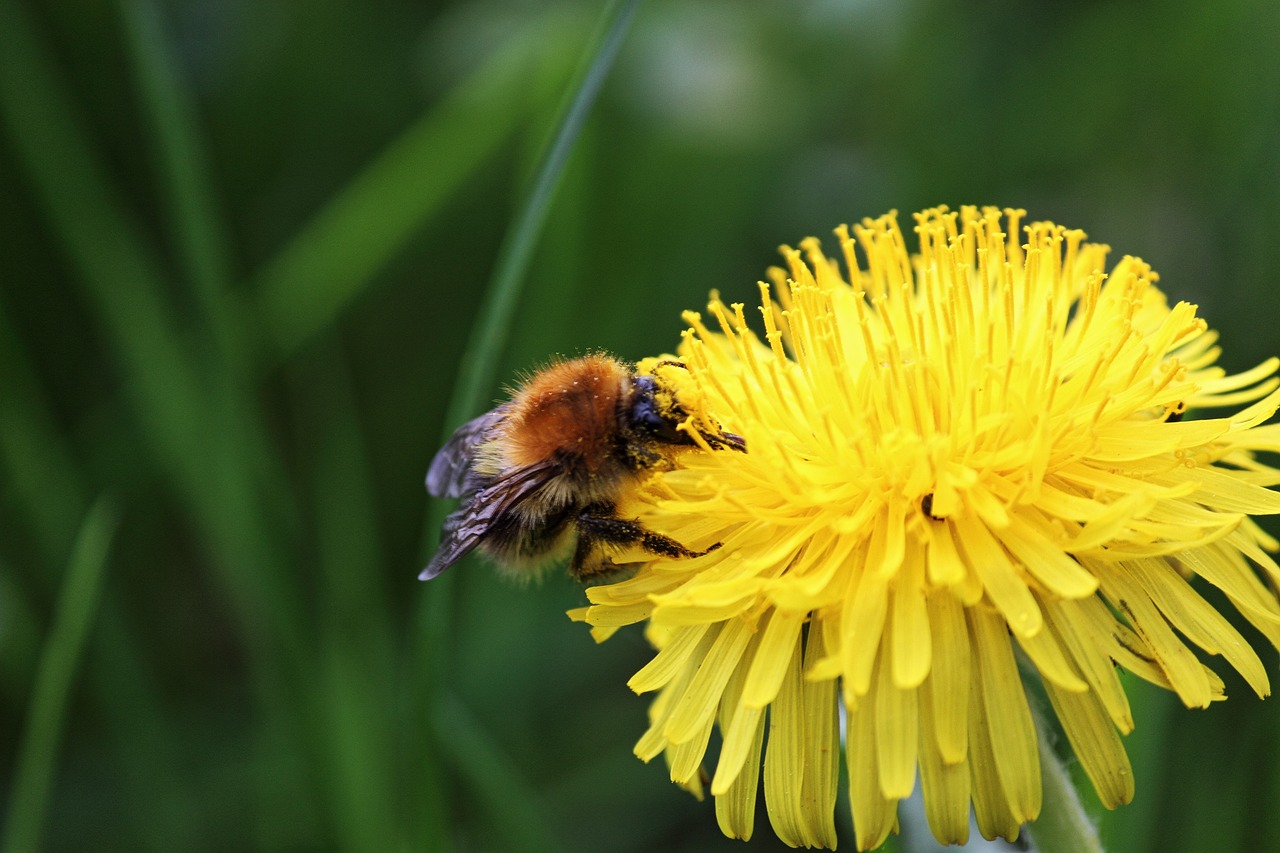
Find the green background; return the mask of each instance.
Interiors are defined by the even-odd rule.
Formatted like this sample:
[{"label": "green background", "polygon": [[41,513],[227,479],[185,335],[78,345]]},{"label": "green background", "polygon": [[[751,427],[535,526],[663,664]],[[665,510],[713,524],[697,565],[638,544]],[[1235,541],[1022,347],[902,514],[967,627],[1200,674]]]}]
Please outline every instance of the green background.
[{"label": "green background", "polygon": [[[469,561],[427,586],[414,579],[433,542],[421,477],[449,424],[446,412],[496,259],[599,21],[593,2],[38,2],[0,0],[0,779],[8,804],[6,845],[64,850],[668,850],[743,849],[719,836],[713,814],[630,754],[648,705],[624,686],[649,655],[636,629],[597,647],[563,612],[583,602],[582,590],[560,574],[522,590]],[[1278,351],[1280,239],[1280,5],[1254,2],[677,2],[642,2],[589,120],[580,130],[524,280],[512,328],[480,377],[478,413],[519,375],[554,356],[604,348],[630,360],[675,348],[682,309],[703,307],[709,289],[746,301],[779,245],[884,211],[970,203],[1023,207],[1153,263],[1170,298],[1194,301],[1225,340],[1224,366],[1241,370]],[[1218,664],[1233,700],[1207,711],[1183,711],[1171,696],[1134,684],[1136,803],[1100,819],[1111,850],[1261,849],[1280,793],[1280,703],[1261,703]],[[778,847],[761,808],[752,849]],[[904,849],[929,838],[906,817]],[[844,802],[836,814],[845,847],[853,848]]]}]

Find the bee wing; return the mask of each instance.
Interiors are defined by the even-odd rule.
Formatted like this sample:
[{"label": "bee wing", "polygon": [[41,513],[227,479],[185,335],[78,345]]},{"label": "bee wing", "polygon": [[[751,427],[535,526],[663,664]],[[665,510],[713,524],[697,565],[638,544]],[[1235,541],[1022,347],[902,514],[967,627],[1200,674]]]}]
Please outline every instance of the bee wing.
[{"label": "bee wing", "polygon": [[505,419],[509,404],[504,404],[460,426],[431,462],[426,478],[426,488],[433,497],[460,497],[467,491],[466,486],[476,448],[491,437],[495,428]]},{"label": "bee wing", "polygon": [[482,543],[499,521],[530,497],[545,483],[548,473],[555,468],[555,463],[549,460],[543,463],[511,469],[490,482],[466,499],[462,506],[447,517],[442,527],[441,541],[437,552],[419,576],[419,580],[429,580],[439,575]]},{"label": "bee wing", "polygon": [[468,503],[448,516],[443,523],[440,545],[434,556],[419,576],[419,580],[429,580],[437,576],[473,550],[483,539],[491,524],[491,519],[487,519],[475,513],[473,504]]}]

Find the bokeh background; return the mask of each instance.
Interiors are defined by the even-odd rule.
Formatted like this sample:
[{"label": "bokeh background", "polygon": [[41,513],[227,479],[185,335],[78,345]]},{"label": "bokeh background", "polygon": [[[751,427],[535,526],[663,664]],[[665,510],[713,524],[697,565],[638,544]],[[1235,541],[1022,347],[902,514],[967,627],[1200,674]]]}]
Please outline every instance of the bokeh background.
[{"label": "bokeh background", "polygon": [[[711,803],[698,803],[630,754],[648,705],[624,686],[649,655],[638,630],[597,646],[563,611],[583,603],[582,590],[560,574],[524,590],[469,561],[429,585],[414,579],[434,541],[421,477],[448,424],[445,412],[498,253],[601,14],[597,2],[141,0],[46,3],[0,0],[0,781],[13,827],[20,756],[51,768],[42,839],[47,850],[741,850],[717,832]],[[884,211],[970,203],[1021,206],[1154,263],[1171,298],[1193,300],[1224,337],[1226,367],[1241,370],[1280,350],[1280,5],[1246,0],[1139,2],[644,0],[562,177],[486,397],[552,356],[605,348],[631,360],[675,348],[683,308],[701,308],[710,288],[745,301],[779,245]],[[1136,802],[1098,819],[1111,850],[1265,850],[1280,794],[1280,702],[1262,703],[1220,666],[1232,700],[1206,711],[1184,711],[1173,697],[1134,683]],[[52,666],[68,689],[31,713],[37,673]],[[900,849],[927,849],[928,832],[906,820]],[[750,849],[777,848],[762,807]]]}]

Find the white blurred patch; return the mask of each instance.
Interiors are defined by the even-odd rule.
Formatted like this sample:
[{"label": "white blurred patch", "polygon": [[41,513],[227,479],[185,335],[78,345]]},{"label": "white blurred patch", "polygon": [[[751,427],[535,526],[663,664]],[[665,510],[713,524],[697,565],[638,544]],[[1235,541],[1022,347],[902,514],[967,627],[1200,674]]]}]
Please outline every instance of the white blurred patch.
[{"label": "white blurred patch", "polygon": [[760,15],[734,13],[740,9],[729,3],[652,5],[643,9],[618,69],[625,101],[655,126],[655,132],[675,133],[710,143],[747,144],[785,133],[804,115],[808,98],[802,79],[778,60],[777,53],[759,33]]}]

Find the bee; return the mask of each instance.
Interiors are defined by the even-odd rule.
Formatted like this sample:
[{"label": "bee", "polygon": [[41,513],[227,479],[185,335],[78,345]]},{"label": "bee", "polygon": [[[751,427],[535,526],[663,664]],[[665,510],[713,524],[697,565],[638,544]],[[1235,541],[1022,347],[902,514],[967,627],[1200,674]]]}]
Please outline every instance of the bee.
[{"label": "bee", "polygon": [[[505,567],[534,570],[569,549],[576,537],[568,572],[579,581],[599,579],[626,567],[613,562],[610,554],[634,545],[653,555],[674,558],[696,558],[719,547],[720,542],[698,551],[618,514],[619,503],[651,472],[670,469],[678,452],[698,446],[696,439],[679,425],[690,420],[675,383],[639,372],[609,355],[597,354],[553,364],[529,378],[507,402],[461,426],[433,459],[425,480],[432,496],[462,498],[459,507],[444,521],[439,549],[419,577],[424,581],[435,577],[477,548]],[[744,439],[719,430],[717,423],[690,423],[709,448],[746,451]],[[664,361],[655,367],[685,368],[680,362]]]}]

